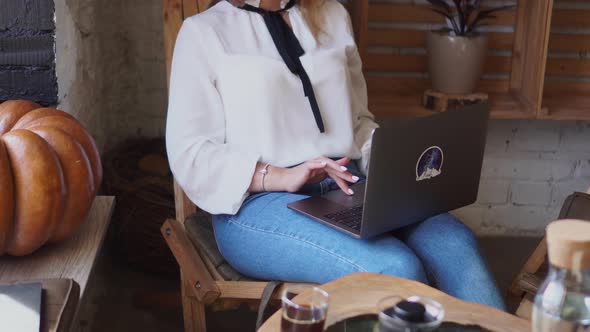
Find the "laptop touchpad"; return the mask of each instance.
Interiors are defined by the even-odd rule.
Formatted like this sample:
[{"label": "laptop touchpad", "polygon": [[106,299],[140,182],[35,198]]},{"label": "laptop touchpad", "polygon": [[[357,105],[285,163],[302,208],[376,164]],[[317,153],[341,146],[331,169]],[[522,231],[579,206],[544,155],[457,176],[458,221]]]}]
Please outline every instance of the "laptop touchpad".
[{"label": "laptop touchpad", "polygon": [[331,191],[321,196],[323,198],[336,203],[344,206],[349,207],[357,206],[363,204],[364,200],[365,187],[365,183],[357,184],[350,187],[355,193],[351,196],[344,194],[341,189]]}]

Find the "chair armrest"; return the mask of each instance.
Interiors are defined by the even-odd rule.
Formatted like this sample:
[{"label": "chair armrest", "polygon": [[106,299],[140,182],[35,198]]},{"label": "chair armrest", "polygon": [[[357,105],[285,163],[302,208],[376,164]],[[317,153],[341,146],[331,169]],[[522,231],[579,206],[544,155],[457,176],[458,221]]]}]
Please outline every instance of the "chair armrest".
[{"label": "chair armrest", "polygon": [[521,290],[528,294],[530,294],[534,296],[537,292],[540,286],[543,281],[540,277],[534,274],[530,273],[521,273],[518,278],[518,282]]},{"label": "chair armrest", "polygon": [[197,208],[190,200],[178,183],[174,179],[174,191],[175,203],[176,219],[180,221],[180,222],[184,222],[190,215],[196,212]]},{"label": "chair armrest", "polygon": [[184,227],[180,221],[173,219],[167,219],[160,229],[167,243],[179,265],[184,278],[186,282],[194,287],[194,293],[200,302],[207,304],[211,304],[219,297],[221,293],[219,288],[209,272],[203,260],[187,235]]},{"label": "chair armrest", "polygon": [[531,256],[527,260],[525,264],[521,270],[518,276],[514,280],[509,290],[510,293],[515,296],[520,297],[526,290],[522,288],[522,284],[520,282],[521,277],[524,275],[529,275],[533,274],[539,270],[545,259],[547,251],[546,239],[545,236],[536,248]]}]

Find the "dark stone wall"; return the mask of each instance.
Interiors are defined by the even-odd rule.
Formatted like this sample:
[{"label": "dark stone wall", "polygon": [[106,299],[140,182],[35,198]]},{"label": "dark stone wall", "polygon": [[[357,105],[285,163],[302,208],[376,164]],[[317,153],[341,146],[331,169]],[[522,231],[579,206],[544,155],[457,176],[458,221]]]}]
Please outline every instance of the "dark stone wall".
[{"label": "dark stone wall", "polygon": [[57,81],[55,69],[55,29],[54,14],[55,10],[53,0],[0,0],[0,101],[15,99],[26,99],[35,101],[43,105],[57,105]]}]

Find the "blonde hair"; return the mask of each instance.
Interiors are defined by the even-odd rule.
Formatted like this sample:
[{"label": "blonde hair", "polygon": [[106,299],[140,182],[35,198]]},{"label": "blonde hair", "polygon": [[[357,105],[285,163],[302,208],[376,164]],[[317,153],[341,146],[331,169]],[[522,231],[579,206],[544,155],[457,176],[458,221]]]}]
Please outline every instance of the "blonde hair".
[{"label": "blonde hair", "polygon": [[[312,32],[315,37],[318,38],[321,31],[322,22],[320,22],[320,12],[323,4],[325,0],[297,0],[298,4],[300,7],[304,17]],[[235,5],[244,5],[244,0],[228,0]],[[211,7],[217,3],[226,0],[215,0],[211,2]]]},{"label": "blonde hair", "polygon": [[321,28],[322,22],[320,22],[320,12],[324,2],[324,0],[298,0],[298,3],[301,8],[304,18],[309,26],[313,34],[317,39],[322,29]]}]

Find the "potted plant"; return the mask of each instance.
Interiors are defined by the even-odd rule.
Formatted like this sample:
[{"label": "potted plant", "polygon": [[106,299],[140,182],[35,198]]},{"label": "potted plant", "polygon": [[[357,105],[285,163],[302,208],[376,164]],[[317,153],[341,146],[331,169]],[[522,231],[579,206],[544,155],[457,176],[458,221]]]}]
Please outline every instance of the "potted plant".
[{"label": "potted plant", "polygon": [[473,93],[482,74],[484,61],[486,57],[488,40],[487,36],[476,30],[488,20],[495,18],[494,13],[512,8],[515,6],[504,6],[493,8],[481,9],[481,0],[452,0],[451,4],[445,0],[427,0],[432,5],[431,10],[443,16],[446,20],[447,26],[443,28],[429,33],[427,40],[428,58],[430,75],[433,89],[437,91],[449,94],[468,94]]}]

